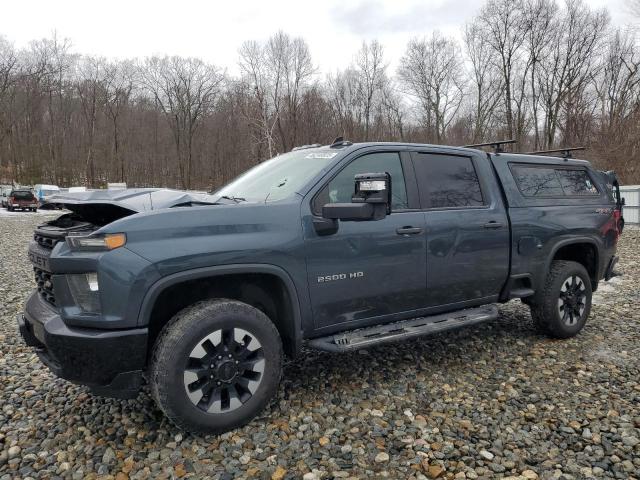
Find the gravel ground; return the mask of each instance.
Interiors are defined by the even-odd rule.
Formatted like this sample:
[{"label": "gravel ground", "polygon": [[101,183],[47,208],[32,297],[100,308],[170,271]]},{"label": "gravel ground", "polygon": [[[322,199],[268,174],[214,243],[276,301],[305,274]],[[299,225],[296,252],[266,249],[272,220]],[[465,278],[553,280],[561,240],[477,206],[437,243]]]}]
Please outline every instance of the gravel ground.
[{"label": "gravel ground", "polygon": [[242,429],[217,437],[199,437],[180,432],[164,419],[145,391],[136,400],[124,401],[92,397],[86,389],[55,378],[19,340],[14,318],[32,285],[31,269],[25,255],[32,228],[47,216],[27,214],[0,218],[0,480],[19,478],[215,478],[463,478],[640,478],[640,316],[635,312],[640,296],[640,230],[627,228],[620,245],[622,277],[604,286],[597,294],[590,321],[579,337],[565,341],[552,341],[535,332],[526,307],[516,301],[502,306],[498,320],[450,334],[343,355],[310,352],[286,366],[278,398],[261,417]]}]

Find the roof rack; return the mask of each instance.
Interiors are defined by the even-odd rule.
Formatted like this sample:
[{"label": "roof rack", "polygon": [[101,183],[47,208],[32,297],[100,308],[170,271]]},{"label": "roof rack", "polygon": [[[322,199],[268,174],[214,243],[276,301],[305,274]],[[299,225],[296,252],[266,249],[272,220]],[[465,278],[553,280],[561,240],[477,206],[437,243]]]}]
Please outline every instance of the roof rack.
[{"label": "roof rack", "polygon": [[465,145],[462,147],[467,148],[474,148],[490,146],[493,147],[496,154],[504,152],[503,145],[508,144],[514,144],[518,141],[511,139],[508,140],[495,141],[484,143]]},{"label": "roof rack", "polygon": [[575,151],[579,151],[586,150],[586,147],[573,147],[569,148],[565,148],[546,150],[530,152],[525,152],[522,154],[531,155],[540,155],[547,154],[562,153],[562,157],[566,159],[573,158],[571,152]]},{"label": "roof rack", "polygon": [[330,148],[335,148],[352,145],[353,143],[350,141],[346,140],[341,136],[337,136],[334,140],[330,146]]},{"label": "roof rack", "polygon": [[295,151],[307,149],[320,147],[322,145],[318,143],[313,143],[315,144],[311,144],[299,146],[294,147],[291,151]]}]

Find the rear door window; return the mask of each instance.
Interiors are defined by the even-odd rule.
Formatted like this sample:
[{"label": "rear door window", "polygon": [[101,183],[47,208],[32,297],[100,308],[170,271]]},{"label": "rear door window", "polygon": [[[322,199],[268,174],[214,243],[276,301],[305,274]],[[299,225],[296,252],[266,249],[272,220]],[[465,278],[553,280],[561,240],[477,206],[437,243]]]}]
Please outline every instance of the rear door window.
[{"label": "rear door window", "polygon": [[441,154],[416,153],[414,165],[420,193],[422,208],[455,208],[484,206],[484,201],[478,177],[470,157]]}]

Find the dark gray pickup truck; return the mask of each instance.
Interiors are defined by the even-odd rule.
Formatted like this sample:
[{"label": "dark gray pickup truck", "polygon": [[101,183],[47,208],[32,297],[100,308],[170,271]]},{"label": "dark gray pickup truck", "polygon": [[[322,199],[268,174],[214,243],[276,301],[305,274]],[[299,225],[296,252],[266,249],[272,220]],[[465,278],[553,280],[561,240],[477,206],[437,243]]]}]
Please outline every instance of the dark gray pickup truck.
[{"label": "dark gray pickup truck", "polygon": [[477,149],[414,144],[337,142],[329,146],[305,146],[262,163],[210,196],[198,196],[167,190],[149,189],[71,194],[52,199],[72,212],[38,227],[28,250],[38,284],[17,320],[22,335],[57,376],[88,386],[97,394],[132,398],[146,380],[161,410],[180,427],[197,432],[222,432],[246,423],[264,407],[277,390],[284,354],[293,357],[305,346],[336,353],[448,330],[493,319],[499,314],[495,304],[519,298],[531,307],[532,317],[544,332],[559,339],[574,336],[583,328],[590,312],[592,292],[613,274],[622,222],[622,204],[613,174],[596,171],[585,161],[547,156],[485,152]]}]

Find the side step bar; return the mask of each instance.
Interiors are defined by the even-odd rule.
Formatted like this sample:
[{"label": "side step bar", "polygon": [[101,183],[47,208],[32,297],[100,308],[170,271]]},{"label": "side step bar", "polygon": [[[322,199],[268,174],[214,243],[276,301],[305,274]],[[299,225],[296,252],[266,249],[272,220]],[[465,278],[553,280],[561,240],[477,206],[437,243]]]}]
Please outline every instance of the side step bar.
[{"label": "side step bar", "polygon": [[498,317],[498,308],[494,304],[480,307],[413,319],[382,325],[378,325],[329,336],[312,339],[307,343],[310,347],[320,350],[332,352],[344,352],[381,344],[417,337],[424,336],[492,320]]}]

